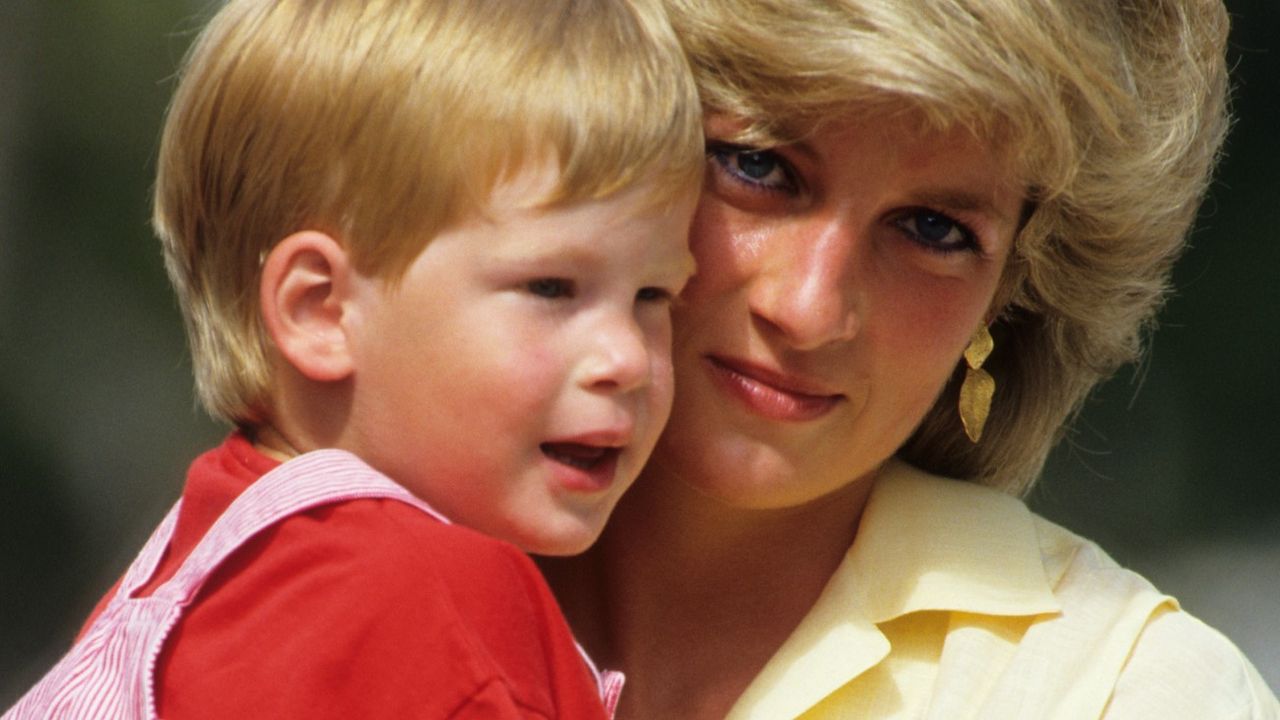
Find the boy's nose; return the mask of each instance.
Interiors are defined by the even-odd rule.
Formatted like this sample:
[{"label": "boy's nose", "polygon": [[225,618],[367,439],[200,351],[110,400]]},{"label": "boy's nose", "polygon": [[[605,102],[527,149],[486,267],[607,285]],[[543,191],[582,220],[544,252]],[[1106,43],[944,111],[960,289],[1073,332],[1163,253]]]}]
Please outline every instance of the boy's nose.
[{"label": "boy's nose", "polygon": [[625,393],[642,387],[650,381],[650,349],[643,332],[634,321],[620,321],[600,330],[593,340],[593,348],[581,365],[580,383],[584,388],[594,392]]},{"label": "boy's nose", "polygon": [[858,333],[856,258],[856,231],[847,218],[833,217],[795,227],[771,239],[749,288],[748,301],[753,316],[795,349],[808,350],[851,339]]}]

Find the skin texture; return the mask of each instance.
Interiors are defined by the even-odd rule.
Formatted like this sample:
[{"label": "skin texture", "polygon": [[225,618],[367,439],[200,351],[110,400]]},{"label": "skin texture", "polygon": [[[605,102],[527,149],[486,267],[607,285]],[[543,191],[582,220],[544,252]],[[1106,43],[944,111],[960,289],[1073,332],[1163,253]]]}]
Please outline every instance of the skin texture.
[{"label": "skin texture", "polygon": [[614,505],[639,472],[667,417],[672,391],[670,306],[694,267],[685,240],[692,199],[673,209],[652,204],[653,188],[643,184],[601,200],[548,209],[536,207],[557,179],[553,171],[533,168],[496,189],[485,217],[473,218],[434,237],[396,283],[354,272],[336,240],[313,232],[290,237],[277,246],[264,269],[264,318],[281,355],[275,418],[260,440],[269,446],[273,437],[291,451],[331,446],[350,450],[458,522],[540,554],[578,553],[595,540]]},{"label": "skin texture", "polygon": [[713,117],[707,123],[709,158],[706,183],[689,238],[699,269],[675,310],[676,397],[671,420],[642,479],[619,507],[600,544],[586,557],[545,567],[580,637],[601,661],[629,673],[620,717],[720,718],[810,607],[852,540],[875,471],[909,437],[950,376],[976,326],[986,321],[1014,238],[1022,198],[1004,159],[962,132],[926,133],[907,114],[876,118],[853,113],[817,128],[800,142],[764,153],[722,142],[737,127],[731,118]]}]

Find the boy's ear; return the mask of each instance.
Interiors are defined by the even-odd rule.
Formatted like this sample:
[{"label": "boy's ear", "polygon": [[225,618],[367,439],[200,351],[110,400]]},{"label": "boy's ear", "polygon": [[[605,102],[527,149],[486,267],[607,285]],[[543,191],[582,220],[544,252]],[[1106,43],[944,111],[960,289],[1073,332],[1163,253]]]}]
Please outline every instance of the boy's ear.
[{"label": "boy's ear", "polygon": [[264,260],[260,288],[260,305],[266,331],[283,357],[303,376],[316,382],[333,382],[347,379],[353,372],[352,353],[342,320],[353,271],[346,251],[332,236],[316,231],[302,231],[288,236],[276,244]]}]

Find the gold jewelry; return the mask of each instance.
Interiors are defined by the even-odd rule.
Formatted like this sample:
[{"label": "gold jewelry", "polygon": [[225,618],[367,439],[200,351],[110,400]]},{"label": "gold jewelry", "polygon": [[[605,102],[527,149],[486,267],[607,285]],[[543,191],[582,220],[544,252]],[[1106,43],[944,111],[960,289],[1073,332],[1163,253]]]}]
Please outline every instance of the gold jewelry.
[{"label": "gold jewelry", "polygon": [[995,386],[994,378],[981,367],[994,348],[994,341],[985,323],[978,327],[963,355],[968,366],[959,394],[959,413],[966,434],[973,444],[979,442],[988,417]]}]

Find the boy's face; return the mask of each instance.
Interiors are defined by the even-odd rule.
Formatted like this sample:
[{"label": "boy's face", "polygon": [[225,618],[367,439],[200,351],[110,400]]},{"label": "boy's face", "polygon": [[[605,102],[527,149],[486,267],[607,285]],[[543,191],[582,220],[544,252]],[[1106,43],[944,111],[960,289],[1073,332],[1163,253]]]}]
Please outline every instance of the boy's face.
[{"label": "boy's face", "polygon": [[348,321],[355,371],[348,448],[456,521],[534,552],[554,555],[581,552],[596,539],[614,505],[642,468],[668,415],[672,398],[670,303],[694,269],[686,238],[696,193],[673,207],[652,207],[652,186],[642,185],[604,199],[544,211],[528,207],[552,187],[554,172],[529,170],[494,192],[488,213],[434,237],[395,287],[378,279],[358,278]]}]

